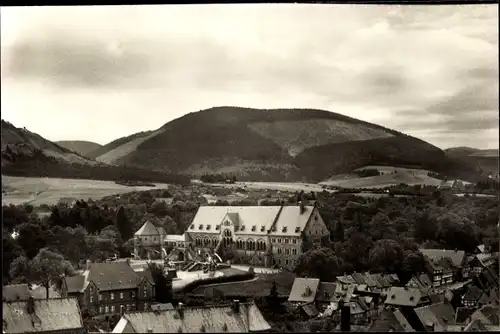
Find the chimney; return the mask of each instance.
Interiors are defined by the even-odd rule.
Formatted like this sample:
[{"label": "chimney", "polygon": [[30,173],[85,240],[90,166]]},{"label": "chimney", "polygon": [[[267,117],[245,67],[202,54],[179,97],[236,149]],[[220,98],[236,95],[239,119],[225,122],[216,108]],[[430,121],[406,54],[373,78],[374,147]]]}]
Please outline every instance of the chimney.
[{"label": "chimney", "polygon": [[184,309],[183,304],[184,303],[180,302],[178,304],[178,311],[180,319],[183,319],[184,317]]},{"label": "chimney", "polygon": [[234,313],[238,314],[240,311],[240,304],[239,300],[233,300],[233,309]]},{"label": "chimney", "polygon": [[27,310],[28,314],[34,314],[35,312],[35,304],[34,299],[31,295],[27,301]]},{"label": "chimney", "polygon": [[340,305],[341,313],[341,331],[349,332],[350,330],[350,304],[342,301]]},{"label": "chimney", "polygon": [[153,331],[151,327],[148,327],[147,332],[148,333],[153,333]]},{"label": "chimney", "polygon": [[86,270],[90,270],[92,261],[89,259],[87,259],[86,264]]}]

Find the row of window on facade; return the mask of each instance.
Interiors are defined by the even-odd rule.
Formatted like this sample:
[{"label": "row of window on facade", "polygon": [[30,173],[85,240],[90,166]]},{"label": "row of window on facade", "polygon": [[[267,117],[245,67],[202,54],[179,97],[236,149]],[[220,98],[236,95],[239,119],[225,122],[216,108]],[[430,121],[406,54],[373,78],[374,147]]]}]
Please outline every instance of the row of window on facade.
[{"label": "row of window on facade", "polygon": [[[120,292],[119,295],[119,299],[124,299],[125,292]],[[111,292],[110,295],[110,300],[115,300],[115,293]],[[136,294],[135,291],[131,291],[131,298],[135,298]],[[103,295],[100,293],[98,296],[98,300],[101,301],[103,300]],[[143,291],[143,297],[147,297],[147,291],[145,288]],[[93,303],[94,301],[94,296],[91,295],[89,301],[90,299],[90,303]],[[93,290],[92,292],[93,288],[90,291],[92,294]],[[152,289],[152,293],[153,295],[153,291]]]},{"label": "row of window on facade", "polygon": [[[116,309],[115,305],[109,305],[111,306],[105,305],[107,306],[99,306],[99,313],[104,314],[111,313],[115,313]],[[122,305],[124,304],[120,305],[120,313],[122,313],[126,310],[128,312],[132,310],[133,312],[136,308],[136,304],[128,304]],[[148,304],[146,301],[144,304],[144,310],[146,311],[148,308]]]},{"label": "row of window on facade", "polygon": [[300,262],[297,260],[293,260],[285,259],[283,260],[279,258],[277,259],[273,258],[273,265],[283,265],[287,266],[292,264],[296,265]]}]

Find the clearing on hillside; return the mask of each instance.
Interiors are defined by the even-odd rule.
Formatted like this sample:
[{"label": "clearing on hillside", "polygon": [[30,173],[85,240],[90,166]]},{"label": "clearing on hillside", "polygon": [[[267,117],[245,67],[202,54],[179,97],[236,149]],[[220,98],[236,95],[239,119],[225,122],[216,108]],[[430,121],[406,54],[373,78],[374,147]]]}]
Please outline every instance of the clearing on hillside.
[{"label": "clearing on hillside", "polygon": [[131,187],[120,185],[112,181],[104,181],[77,179],[43,178],[6,176],[2,175],[2,185],[4,192],[2,195],[2,205],[7,205],[12,204],[17,205],[25,203],[30,204],[35,206],[43,204],[51,205],[56,204],[61,198],[88,199],[99,199],[106,196],[130,192],[136,190],[161,189],[168,188],[168,185],[159,183],[154,187],[133,186]]}]

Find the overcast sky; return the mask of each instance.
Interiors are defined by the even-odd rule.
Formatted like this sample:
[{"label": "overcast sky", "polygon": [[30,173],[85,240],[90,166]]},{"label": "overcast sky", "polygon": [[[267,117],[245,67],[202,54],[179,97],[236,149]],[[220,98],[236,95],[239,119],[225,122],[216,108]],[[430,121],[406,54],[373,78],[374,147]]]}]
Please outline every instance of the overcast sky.
[{"label": "overcast sky", "polygon": [[498,112],[498,5],[436,6],[259,4],[249,5],[231,5],[22,7],[1,9],[1,118],[53,140],[87,140],[103,144],[136,132],[155,129],[187,113],[215,106],[228,105],[262,108],[316,108],[329,110],[392,128],[420,138],[440,147],[467,146],[482,148],[498,148],[499,133]]}]

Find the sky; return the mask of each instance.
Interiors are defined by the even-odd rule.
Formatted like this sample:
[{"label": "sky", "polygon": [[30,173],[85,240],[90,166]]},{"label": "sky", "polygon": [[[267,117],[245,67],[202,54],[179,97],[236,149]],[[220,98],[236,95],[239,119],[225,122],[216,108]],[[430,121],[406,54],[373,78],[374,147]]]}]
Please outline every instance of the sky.
[{"label": "sky", "polygon": [[206,5],[1,7],[1,118],[52,140],[84,140],[105,144],[120,137],[147,130],[153,130],[184,114],[216,106],[235,106],[261,108],[309,108],[324,109],[382,125],[422,139],[442,148],[465,146],[480,148],[498,148],[499,132],[498,5],[403,6],[399,5],[212,4]]}]

